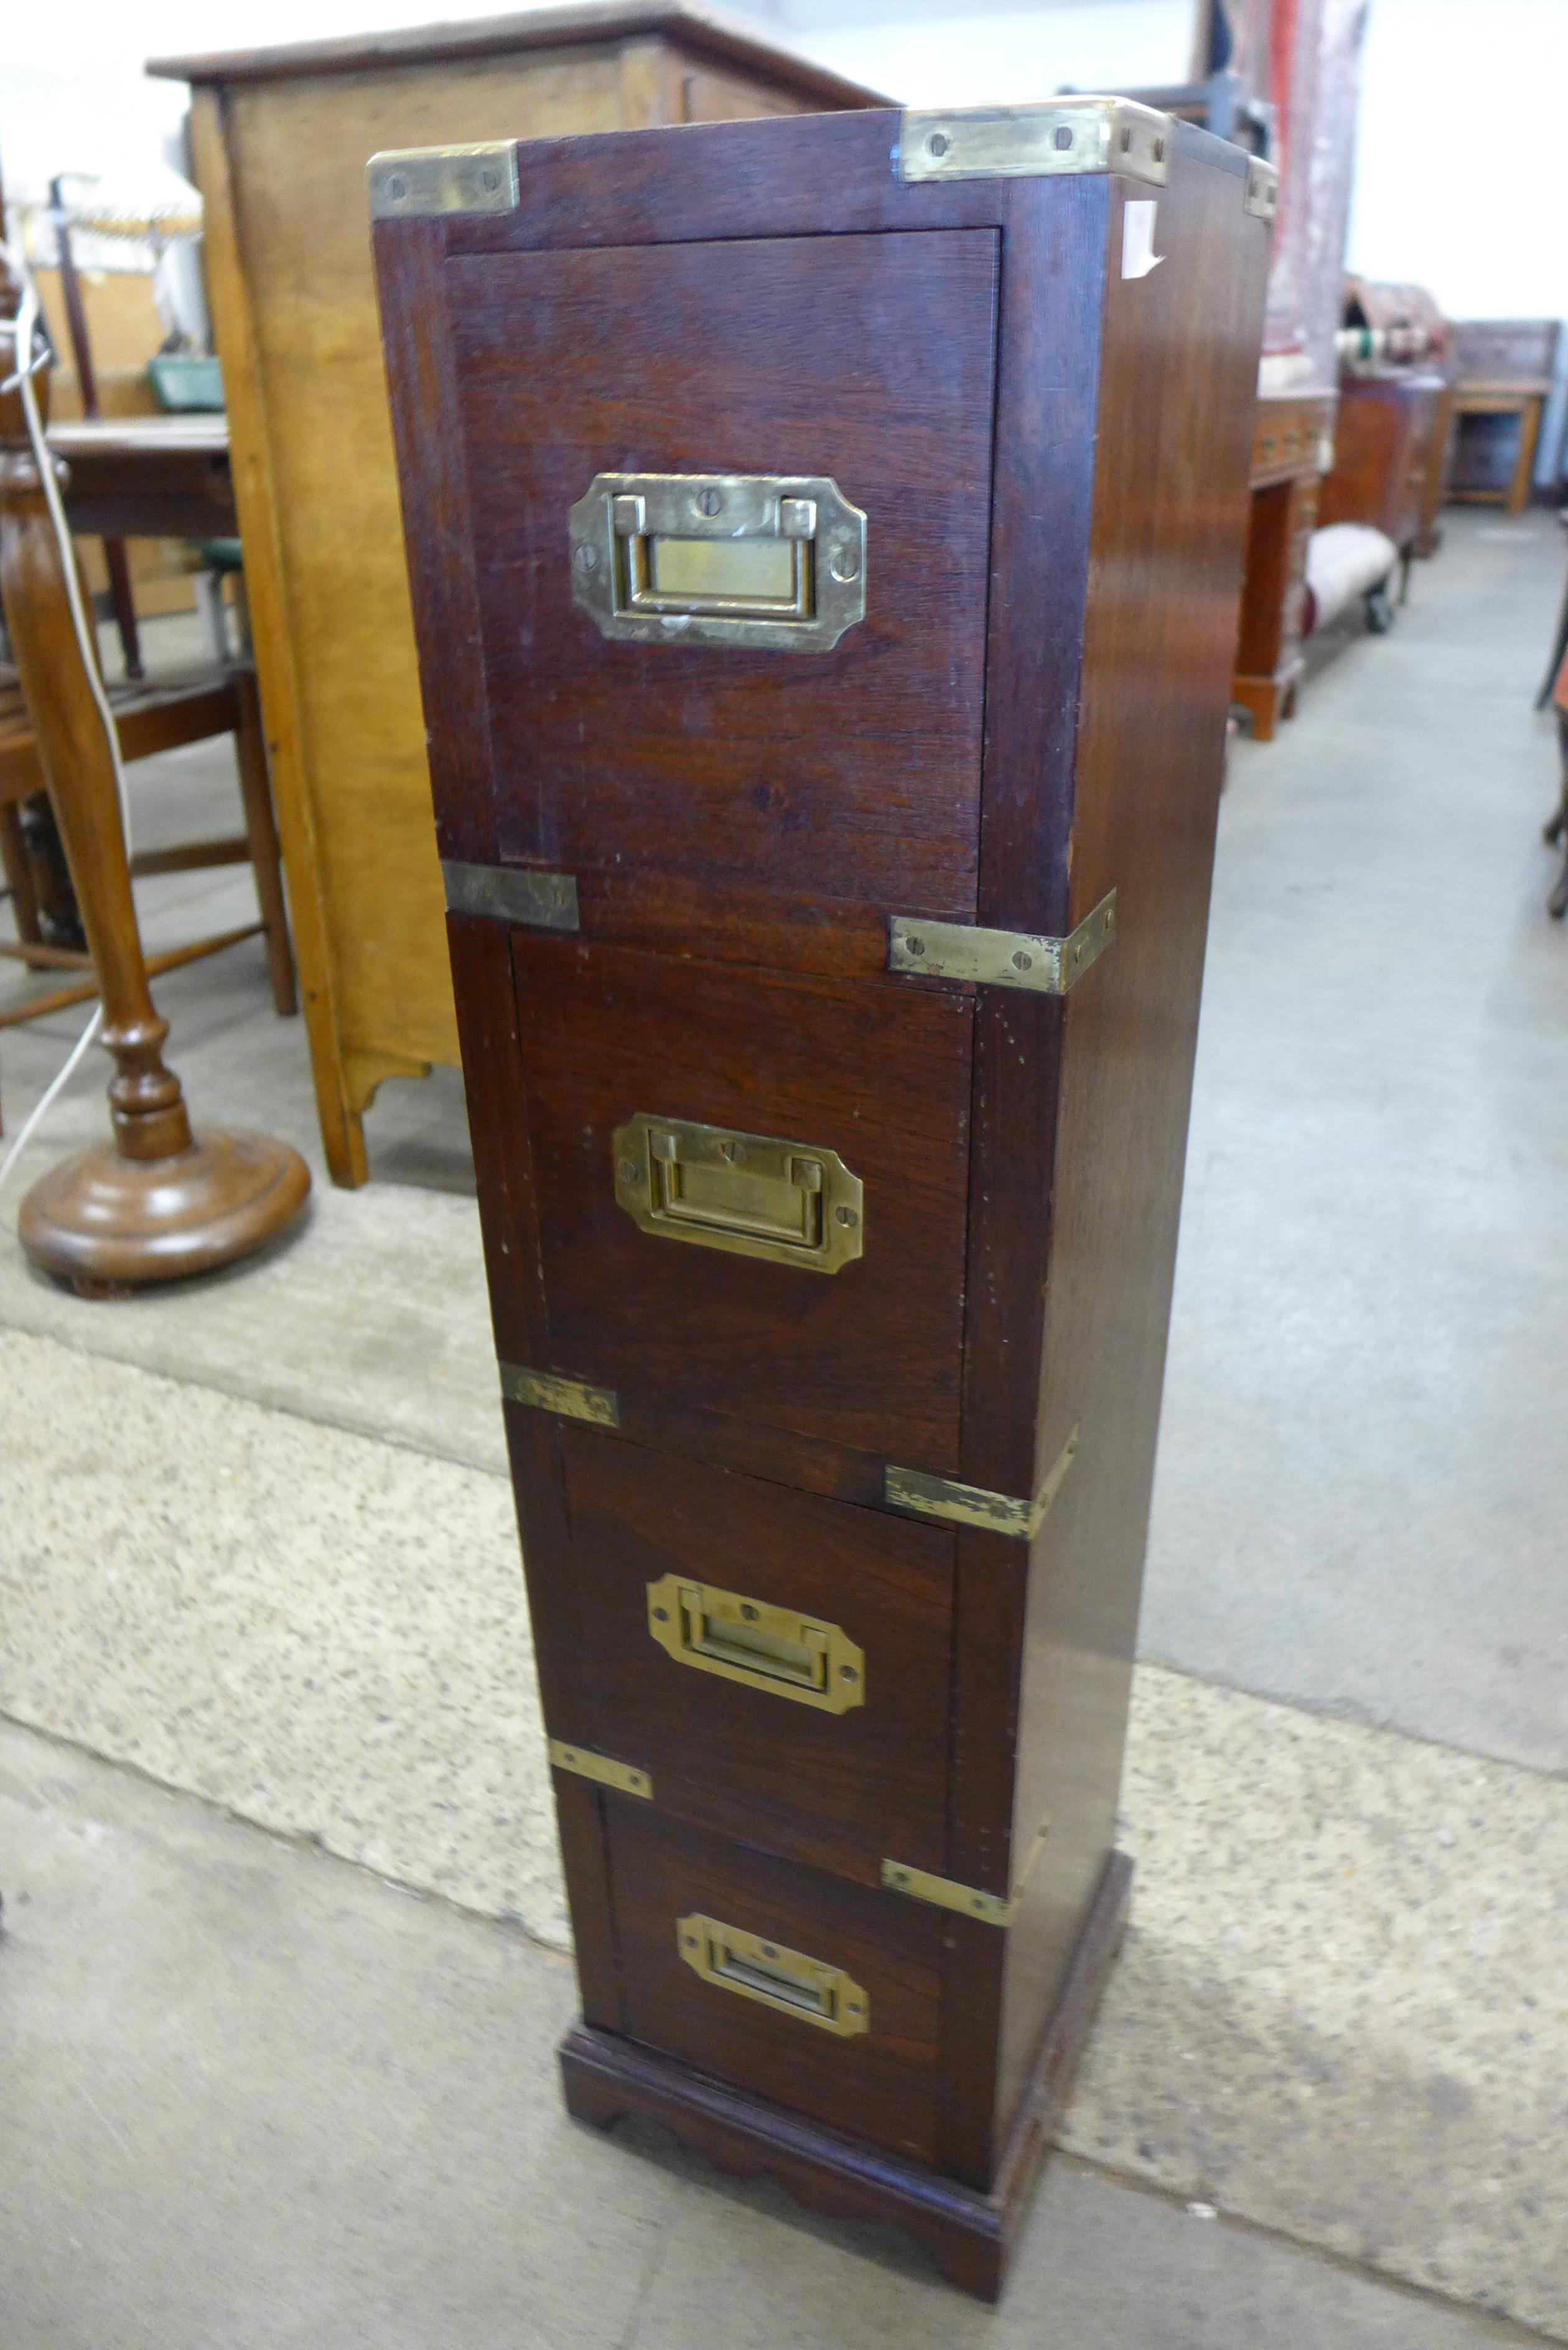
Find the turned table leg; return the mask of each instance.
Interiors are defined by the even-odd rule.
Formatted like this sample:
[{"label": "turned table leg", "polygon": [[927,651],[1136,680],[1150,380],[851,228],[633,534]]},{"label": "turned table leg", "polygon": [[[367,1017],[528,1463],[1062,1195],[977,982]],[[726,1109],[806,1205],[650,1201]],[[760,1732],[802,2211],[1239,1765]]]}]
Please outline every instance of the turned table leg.
[{"label": "turned table leg", "polygon": [[0,452],[0,583],[17,669],[82,914],[104,1010],[100,1040],[116,1066],[109,1094],[114,1139],[64,1161],[34,1185],[21,1205],[18,1233],[30,1258],[87,1294],[105,1294],[219,1265],[258,1248],[299,1210],[310,1184],[304,1160],[287,1145],[256,1134],[210,1129],[193,1138],[179,1080],[161,1057],[168,1026],[152,1007],[137,925],[112,759],[74,629],[61,555],[31,454]]}]

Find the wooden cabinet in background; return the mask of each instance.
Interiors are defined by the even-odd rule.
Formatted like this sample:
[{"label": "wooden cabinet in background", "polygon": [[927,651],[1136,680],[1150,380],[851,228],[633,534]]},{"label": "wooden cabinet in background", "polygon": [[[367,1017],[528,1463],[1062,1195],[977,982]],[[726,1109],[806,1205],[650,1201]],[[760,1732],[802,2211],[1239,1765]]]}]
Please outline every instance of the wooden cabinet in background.
[{"label": "wooden cabinet in background", "polygon": [[1322,483],[1317,502],[1317,524],[1364,523],[1382,531],[1396,546],[1406,568],[1434,514],[1449,410],[1449,389],[1437,372],[1407,370],[1342,379],[1332,470]]},{"label": "wooden cabinet in background", "polygon": [[192,146],[204,205],[210,296],[226,391],[248,593],[323,1139],[333,1180],[355,1185],[367,1178],[361,1116],[382,1078],[419,1076],[459,1057],[371,260],[365,164],[375,151],[860,108],[873,94],[683,5],[589,5],[298,46],[156,62],[151,71],[193,84]]},{"label": "wooden cabinet in background", "polygon": [[1319,482],[1332,460],[1336,394],[1319,392],[1261,396],[1255,414],[1251,475],[1251,495],[1232,702],[1249,712],[1254,739],[1271,741],[1280,718],[1291,715],[1302,669],[1302,606],[1308,541],[1314,525]]},{"label": "wooden cabinet in background", "polygon": [[1560,328],[1557,320],[1459,320],[1451,326],[1454,390],[1454,426],[1449,452],[1447,494],[1451,501],[1501,504],[1510,515],[1521,513],[1530,495],[1542,419],[1553,380]]}]

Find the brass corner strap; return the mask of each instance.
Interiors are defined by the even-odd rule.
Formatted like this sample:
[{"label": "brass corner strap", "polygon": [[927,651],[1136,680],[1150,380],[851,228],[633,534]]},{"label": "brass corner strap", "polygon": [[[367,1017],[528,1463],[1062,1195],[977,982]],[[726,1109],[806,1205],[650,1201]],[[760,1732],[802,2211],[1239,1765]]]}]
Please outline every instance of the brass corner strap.
[{"label": "brass corner strap", "polygon": [[1160,186],[1167,182],[1173,125],[1170,117],[1130,99],[1102,96],[1081,96],[1016,106],[934,110],[905,109],[901,118],[897,168],[901,182],[1117,172]]},{"label": "brass corner strap", "polygon": [[551,1767],[649,1801],[653,1799],[653,1784],[649,1773],[565,1742],[550,1740],[546,1745]]},{"label": "brass corner strap", "polygon": [[1048,1820],[1040,1825],[1007,1896],[995,1894],[886,1858],[881,1862],[880,1877],[883,1887],[1003,1928],[1010,1926],[1051,1831]]},{"label": "brass corner strap", "polygon": [[505,140],[383,151],[372,155],[366,168],[371,219],[504,213],[516,208],[519,184],[514,141]]},{"label": "brass corner strap", "polygon": [[442,859],[441,868],[448,912],[500,920],[512,925],[576,932],[580,927],[576,883],[575,875],[515,868],[494,867]]},{"label": "brass corner strap", "polygon": [[884,1476],[884,1498],[889,1506],[1029,1541],[1039,1532],[1072,1464],[1079,1443],[1079,1428],[1075,1426],[1033,1499],[1027,1502],[920,1471],[888,1465]]},{"label": "brass corner strap", "polygon": [[507,1400],[563,1417],[609,1429],[619,1427],[619,1410],[617,1392],[563,1377],[503,1362],[498,1366],[502,1393]]},{"label": "brass corner strap", "polygon": [[1116,926],[1116,892],[1112,889],[1065,938],[1015,932],[897,915],[888,918],[888,970],[910,975],[1017,988],[1054,995],[1065,994],[1115,940]]}]

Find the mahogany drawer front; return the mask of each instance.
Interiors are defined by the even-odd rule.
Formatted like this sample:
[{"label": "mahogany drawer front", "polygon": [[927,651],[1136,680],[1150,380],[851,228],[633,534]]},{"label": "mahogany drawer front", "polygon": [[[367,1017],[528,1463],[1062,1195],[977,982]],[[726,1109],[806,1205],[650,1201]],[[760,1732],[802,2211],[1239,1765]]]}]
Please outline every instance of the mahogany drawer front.
[{"label": "mahogany drawer front", "polygon": [[[646,2044],[811,2117],[925,2163],[938,2158],[943,1914],[892,1894],[870,1890],[670,1821],[648,1805],[615,1799],[605,1804],[626,2033]],[[680,1923],[692,1918],[715,1921],[772,1950],[784,1979],[804,1960],[839,1973],[865,2008],[865,2028],[845,2034],[827,2029],[811,2014],[769,2005],[724,1980],[705,1980],[682,1953]]]},{"label": "mahogany drawer front", "polygon": [[[631,1761],[650,1773],[660,1809],[875,1885],[888,1856],[940,1875],[945,1869],[955,1539],[953,1533],[656,1453],[601,1432],[570,1425],[562,1430],[572,1585],[582,1663],[585,1743]],[[730,1650],[722,1622],[709,1633],[699,1612],[702,1590],[735,1596],[771,1628],[779,1656],[732,1657],[728,1671],[711,1669]],[[843,1633],[832,1652],[800,1668],[794,1657],[794,1615]]]},{"label": "mahogany drawer front", "polygon": [[[528,1367],[775,1427],[942,1474],[957,1474],[974,1005],[967,993],[884,977],[842,983],[662,956],[541,932],[514,933],[522,1077],[536,1232],[519,1238],[518,1261],[538,1266],[551,1361]],[[618,1199],[616,1134],[640,1113],[836,1152],[862,1188],[857,1255],[832,1274],[701,1244],[641,1227]]]},{"label": "mahogany drawer front", "polygon": [[[476,255],[451,261],[446,273],[468,476],[473,484],[474,562],[487,676],[497,844],[503,859],[622,877],[677,876],[716,905],[763,878],[775,899],[860,902],[972,920],[976,900],[1000,238],[990,229],[897,236],[845,234]],[[567,511],[607,473],[826,476],[867,518],[866,615],[828,650],[774,652],[735,645],[611,642],[573,601]]]}]

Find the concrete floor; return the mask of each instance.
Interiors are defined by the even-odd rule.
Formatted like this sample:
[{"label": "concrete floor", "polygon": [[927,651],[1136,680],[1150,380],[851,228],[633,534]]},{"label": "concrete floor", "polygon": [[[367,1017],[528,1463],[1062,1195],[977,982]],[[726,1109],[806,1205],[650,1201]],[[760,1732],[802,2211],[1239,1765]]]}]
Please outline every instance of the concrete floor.
[{"label": "concrete floor", "polygon": [[891,2232],[816,2222],[768,2185],[726,2181],[652,2131],[603,2136],[567,2121],[556,2093],[553,2045],[575,2005],[570,1969],[516,1932],[417,1898],[30,1733],[0,1725],[0,1847],[5,1855],[6,1930],[0,1955],[7,2085],[0,2173],[0,2339],[20,2350],[657,2350],[700,2342],[737,2350],[880,2350],[880,2345],[1183,2350],[1470,2350],[1537,2338],[1057,2158],[1048,2173],[1000,2314],[963,2302]]},{"label": "concrete floor", "polygon": [[[1389,639],[1354,643],[1323,671],[1275,745],[1238,744],[1224,809],[1144,1632],[1142,1670],[1126,1804],[1141,1873],[1135,1927],[1064,2135],[1068,2147],[1177,2196],[1174,2205],[1070,2165],[1056,2170],[1001,2325],[1045,2341],[1453,2343],[1493,2337],[1488,2325],[1231,2223],[1188,2220],[1187,2197],[1568,2337],[1563,1886],[1568,1883],[1568,1621],[1556,1467],[1568,1255],[1568,938],[1543,918],[1553,743],[1528,704],[1561,582],[1559,532],[1463,514]],[[868,2265],[768,2191],[733,2190],[666,2153],[658,2171],[558,2122],[546,2050],[570,1997],[565,1968],[511,1929],[388,1888],[14,1731],[8,1745],[51,1918],[14,1903],[0,1984],[35,2057],[26,2128],[0,2141],[0,2206],[21,2241],[0,2267],[0,2338],[28,2350],[136,2341],[657,2341],[690,2321],[753,2344],[994,2331],[893,2250]],[[502,1461],[460,1087],[445,1073],[378,1099],[367,1192],[318,1191],[303,1227],[249,1269],[117,1307],[83,1305],[0,1254],[0,1424],[42,1420],[46,1439],[0,1466],[0,1710],[554,1942],[562,1927]],[[160,984],[194,1112],[286,1132],[318,1163],[302,1031],[271,1017],[253,945]],[[224,754],[205,746],[133,771],[140,845],[230,823]],[[191,875],[144,886],[151,943],[244,919],[248,880]],[[74,1033],[75,1017],[0,1035],[0,1097],[13,1128]],[[27,1177],[102,1128],[101,1077],[81,1078],[0,1202],[8,1227]],[[104,2214],[66,2266],[40,2252],[63,2204]],[[82,2079],[130,2152],[111,2195],[90,2106],[57,2081]],[[101,1856],[71,1886],[45,1850]],[[72,2043],[83,2014],[102,2041],[91,2064]],[[463,1540],[432,1554],[421,1531],[446,1522]]]}]

